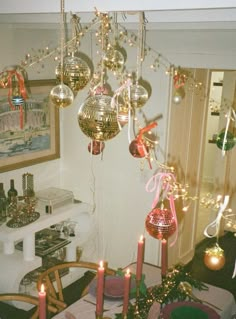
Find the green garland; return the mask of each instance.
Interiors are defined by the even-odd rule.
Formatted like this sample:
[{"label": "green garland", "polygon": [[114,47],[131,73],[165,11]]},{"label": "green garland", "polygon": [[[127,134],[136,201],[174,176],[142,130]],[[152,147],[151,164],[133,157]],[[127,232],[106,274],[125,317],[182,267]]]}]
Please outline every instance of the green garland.
[{"label": "green garland", "polygon": [[[191,297],[187,294],[179,289],[178,286],[180,283],[185,281],[191,284],[191,286],[200,290],[208,290],[208,287],[203,283],[195,279],[187,272],[185,270],[183,265],[178,264],[174,268],[169,270],[165,278],[163,278],[161,285],[154,286],[148,289],[145,294],[140,291],[140,295],[136,301],[136,304],[129,304],[127,319],[146,319],[148,315],[150,309],[152,305],[155,301],[162,305],[176,301],[182,301],[187,299],[187,298],[191,299]],[[115,319],[122,319],[122,314],[120,313],[115,315]]]}]

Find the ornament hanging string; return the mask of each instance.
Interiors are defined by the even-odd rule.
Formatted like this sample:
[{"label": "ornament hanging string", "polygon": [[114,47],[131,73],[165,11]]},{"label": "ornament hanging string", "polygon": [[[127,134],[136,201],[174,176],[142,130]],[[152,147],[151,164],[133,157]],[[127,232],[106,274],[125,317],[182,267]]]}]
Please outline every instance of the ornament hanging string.
[{"label": "ornament hanging string", "polygon": [[236,260],[235,260],[234,273],[233,271],[232,279],[236,277]]},{"label": "ornament hanging string", "polygon": [[[178,237],[178,224],[175,207],[174,201],[174,197],[171,193],[170,195],[171,185],[171,181],[176,183],[176,180],[174,174],[170,173],[165,173],[159,172],[150,178],[146,185],[146,191],[149,192],[155,192],[155,196],[152,205],[152,209],[154,209],[159,201],[159,200],[162,195],[162,200],[166,197],[169,201],[171,211],[176,224],[176,235],[174,241],[170,244],[171,248],[176,242]],[[152,188],[150,185],[153,184]]]},{"label": "ornament hanging string", "polygon": [[[209,224],[207,226],[204,230],[204,235],[209,238],[215,237],[216,236],[218,240],[218,238],[219,232],[221,219],[222,219],[223,212],[224,212],[228,204],[229,200],[229,195],[226,195],[224,199],[224,202],[220,204],[220,206],[216,219]],[[209,229],[215,227],[215,233],[213,235],[209,234]]]}]

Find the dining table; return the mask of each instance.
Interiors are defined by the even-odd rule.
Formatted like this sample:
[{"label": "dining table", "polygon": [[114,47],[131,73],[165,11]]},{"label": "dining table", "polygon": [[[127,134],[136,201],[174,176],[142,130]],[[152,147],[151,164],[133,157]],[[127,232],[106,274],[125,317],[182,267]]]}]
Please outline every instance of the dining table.
[{"label": "dining table", "polygon": [[[206,284],[208,288],[207,290],[200,290],[196,288],[193,288],[193,294],[209,307],[209,304],[217,306],[217,309],[212,306],[213,312],[218,314],[217,318],[227,319],[231,319],[234,314],[236,314],[236,305],[234,297],[232,293],[226,290],[212,285]],[[95,319],[96,301],[96,294],[91,293],[88,288],[88,293],[80,299],[75,302],[59,313],[54,316],[53,319]],[[161,272],[161,268],[154,265],[147,263],[143,263],[143,273],[145,277],[145,283],[146,287],[150,287],[161,284],[162,280]],[[123,303],[121,298],[115,299],[105,298],[104,299],[104,318],[115,318],[115,314],[122,313]],[[132,263],[125,268],[129,268],[131,272],[135,274],[136,270],[136,263]],[[135,299],[132,301],[135,302]],[[211,318],[215,318],[214,316]]]}]

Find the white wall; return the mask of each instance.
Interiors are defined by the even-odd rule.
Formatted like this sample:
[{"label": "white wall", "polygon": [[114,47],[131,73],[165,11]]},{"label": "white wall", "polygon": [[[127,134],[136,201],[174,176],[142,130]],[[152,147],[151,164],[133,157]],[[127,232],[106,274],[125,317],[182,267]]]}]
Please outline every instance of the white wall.
[{"label": "white wall", "polygon": [[[87,89],[82,92],[79,92],[73,104],[65,110],[60,110],[61,120],[61,158],[56,160],[1,174],[0,178],[7,186],[10,178],[14,178],[19,192],[21,188],[21,175],[25,172],[32,172],[35,177],[35,189],[41,189],[52,185],[72,190],[77,198],[87,202],[95,203],[96,207],[95,211],[100,228],[98,257],[108,259],[111,266],[122,266],[135,260],[137,241],[140,235],[144,232],[144,221],[147,214],[150,210],[154,194],[145,193],[145,185],[149,177],[154,174],[157,166],[150,170],[146,162],[145,170],[140,171],[140,161],[131,156],[128,149],[127,127],[116,137],[106,143],[103,157],[91,157],[87,149],[89,139],[82,134],[77,122],[77,116],[78,108],[87,96]],[[235,33],[230,31],[226,32],[174,31],[149,31],[147,35],[147,42],[154,49],[160,52],[176,65],[192,67],[229,68],[235,68],[235,56],[236,50]],[[29,49],[44,47],[49,44],[55,45],[58,40],[58,30],[9,29],[0,28],[1,48],[0,69],[4,68],[6,65],[18,63]],[[157,151],[158,160],[163,161],[165,157],[165,148],[167,135],[168,117],[169,79],[163,68],[156,72],[151,71],[149,67],[154,55],[150,55],[145,61],[143,67],[143,78],[151,83],[152,89],[152,96],[143,109],[148,119],[161,115],[156,131],[160,139],[160,147]],[[53,72],[55,63],[49,59],[44,69],[36,67],[28,70],[30,79],[45,78],[54,78]],[[147,262],[159,263],[159,253],[158,242],[146,234],[147,240],[145,257]],[[88,55],[95,59],[95,50],[89,49],[91,39],[84,38],[81,50],[89,50]],[[129,68],[135,68],[136,62],[136,50],[130,49],[132,56],[131,60],[128,60]],[[119,86],[115,80],[111,80],[114,90]]]}]

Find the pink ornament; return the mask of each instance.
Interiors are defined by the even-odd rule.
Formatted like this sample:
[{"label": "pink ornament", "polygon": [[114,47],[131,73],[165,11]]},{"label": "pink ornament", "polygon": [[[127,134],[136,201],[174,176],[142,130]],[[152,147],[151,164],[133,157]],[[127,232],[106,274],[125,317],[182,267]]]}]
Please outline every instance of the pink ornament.
[{"label": "pink ornament", "polygon": [[167,239],[176,231],[176,221],[174,216],[170,210],[158,208],[155,208],[147,215],[145,223],[146,229],[151,236],[155,238],[160,240]]},{"label": "pink ornament", "polygon": [[98,155],[103,151],[105,147],[105,143],[101,141],[99,141],[93,140],[93,141],[89,143],[88,147],[88,151],[94,155]]}]

